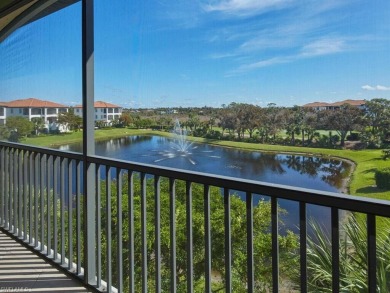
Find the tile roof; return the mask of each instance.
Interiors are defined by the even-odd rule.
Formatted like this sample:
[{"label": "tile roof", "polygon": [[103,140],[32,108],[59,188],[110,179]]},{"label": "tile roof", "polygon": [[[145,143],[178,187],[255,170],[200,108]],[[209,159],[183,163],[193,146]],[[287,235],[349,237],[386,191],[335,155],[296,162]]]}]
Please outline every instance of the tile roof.
[{"label": "tile roof", "polygon": [[5,103],[5,107],[6,106],[10,108],[69,108],[66,106],[58,103],[47,101],[40,100],[35,98],[29,98],[27,99],[21,99],[8,102]]},{"label": "tile roof", "polygon": [[312,107],[310,108],[319,107],[335,107],[340,106],[344,104],[349,104],[353,106],[360,106],[365,105],[366,101],[364,100],[354,100],[348,99],[343,101],[332,103],[321,102],[317,102],[309,103],[302,106],[305,107]]},{"label": "tile roof", "polygon": [[360,106],[365,104],[366,102],[363,100],[353,100],[350,99],[346,100],[338,102],[331,104],[334,106],[340,106],[344,104],[348,104],[354,106]]},{"label": "tile roof", "polygon": [[[120,106],[113,104],[101,101],[97,101],[95,102],[94,103],[94,108],[121,108]],[[76,108],[82,108],[82,105],[78,105],[76,106],[74,107]]]},{"label": "tile roof", "polygon": [[304,107],[321,107],[330,106],[331,104],[323,102],[312,102],[314,103],[309,103],[302,106]]}]

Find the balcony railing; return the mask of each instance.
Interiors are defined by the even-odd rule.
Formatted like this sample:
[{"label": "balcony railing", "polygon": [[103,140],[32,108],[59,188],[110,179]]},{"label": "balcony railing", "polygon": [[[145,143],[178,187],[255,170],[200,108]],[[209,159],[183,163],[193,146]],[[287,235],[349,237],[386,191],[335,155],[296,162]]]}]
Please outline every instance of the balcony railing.
[{"label": "balcony railing", "polygon": [[[255,195],[269,196],[271,208],[271,224],[269,230],[271,237],[271,287],[273,292],[280,291],[279,228],[278,199],[286,199],[296,202],[299,207],[299,275],[301,292],[308,292],[307,258],[308,222],[306,209],[308,204],[330,207],[331,213],[332,275],[332,291],[338,293],[340,286],[340,257],[339,253],[340,227],[339,210],[348,210],[365,214],[367,218],[367,271],[369,292],[377,292],[376,266],[376,216],[390,216],[390,202],[345,195],[291,187],[161,167],[55,150],[1,142],[0,147],[0,224],[44,257],[60,264],[76,277],[83,278],[83,271],[88,268],[86,245],[86,228],[96,230],[96,239],[87,239],[95,242],[95,284],[101,290],[124,292],[162,292],[163,288],[170,292],[179,292],[180,282],[185,282],[185,292],[194,292],[194,250],[199,249],[198,241],[202,242],[204,291],[212,292],[213,279],[212,230],[212,217],[210,191],[214,187],[220,191],[223,205],[224,257],[219,262],[223,264],[223,281],[216,281],[224,284],[223,291],[233,292],[232,266],[235,260],[232,251],[232,190],[246,195],[246,245],[245,249],[246,259],[246,281],[242,286],[246,292],[256,292],[255,267],[254,259],[255,251],[253,237],[255,230],[254,223]],[[85,199],[82,194],[83,187],[82,164],[91,164],[95,165],[96,221],[87,221]],[[193,228],[199,221],[193,218],[194,201],[202,200],[203,214],[204,239],[194,239]],[[185,223],[178,223],[184,227],[185,247],[177,247],[179,230],[176,224],[178,213],[185,213]],[[168,261],[162,257],[162,238],[169,238]],[[167,211],[162,210],[162,187],[169,192]],[[169,235],[161,234],[162,217],[168,217]],[[185,252],[184,268],[178,269],[178,248]],[[178,197],[185,198],[185,211],[177,209],[176,205]],[[201,185],[202,196],[193,194],[193,187]],[[152,233],[147,224],[149,216],[153,217]],[[148,211],[148,199],[152,198],[153,212]],[[153,266],[153,274],[148,270],[148,266]],[[135,251],[138,242],[141,251]],[[178,183],[184,186],[179,192]],[[185,278],[177,277],[184,272]],[[169,274],[169,281],[164,278]]]}]

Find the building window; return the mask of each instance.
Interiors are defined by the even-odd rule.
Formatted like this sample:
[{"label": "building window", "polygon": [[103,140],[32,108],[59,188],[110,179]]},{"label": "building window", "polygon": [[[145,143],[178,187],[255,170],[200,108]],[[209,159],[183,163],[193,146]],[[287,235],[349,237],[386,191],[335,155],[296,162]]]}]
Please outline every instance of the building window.
[{"label": "building window", "polygon": [[56,109],[54,108],[48,108],[47,111],[48,116],[49,115],[53,115],[56,114]]},{"label": "building window", "polygon": [[[31,114],[34,115],[42,115],[42,109],[40,108],[34,108],[31,110]],[[28,115],[27,113],[26,115]]]}]

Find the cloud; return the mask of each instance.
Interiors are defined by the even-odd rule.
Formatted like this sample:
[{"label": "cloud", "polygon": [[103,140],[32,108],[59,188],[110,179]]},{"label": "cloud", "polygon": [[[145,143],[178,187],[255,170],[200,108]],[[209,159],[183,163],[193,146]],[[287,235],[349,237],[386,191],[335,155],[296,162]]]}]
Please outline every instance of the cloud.
[{"label": "cloud", "polygon": [[274,9],[279,9],[288,5],[294,1],[290,0],[220,0],[215,3],[211,4],[203,5],[204,10],[207,12],[219,12],[231,15],[240,16],[238,17],[249,16],[258,14]]},{"label": "cloud", "polygon": [[226,58],[233,57],[237,56],[237,54],[231,53],[221,53],[219,54],[211,54],[209,57],[209,58],[214,59],[221,59]]},{"label": "cloud", "polygon": [[285,56],[279,56],[270,58],[259,61],[241,65],[237,69],[232,71],[226,75],[228,77],[265,67],[281,64],[293,62],[298,60],[320,56],[333,54],[342,52],[347,50],[346,40],[341,38],[321,38],[305,45],[300,49],[299,49],[298,53]]},{"label": "cloud", "polygon": [[382,91],[386,91],[390,90],[390,87],[380,86],[382,85],[377,85],[376,88],[377,90]]},{"label": "cloud", "polygon": [[243,65],[239,67],[238,71],[244,72],[247,71],[255,69],[261,68],[278,64],[286,63],[291,61],[294,59],[296,59],[292,56],[288,57],[276,57],[259,61],[257,62],[252,63]]},{"label": "cloud", "polygon": [[380,85],[374,86],[369,85],[365,85],[361,87],[363,90],[372,91],[390,91],[390,87],[388,87]]},{"label": "cloud", "polygon": [[370,91],[372,91],[376,90],[376,88],[372,86],[368,85],[364,85],[363,87],[362,85],[362,89]]},{"label": "cloud", "polygon": [[267,37],[256,37],[247,41],[240,45],[239,49],[243,52],[258,51],[263,51],[268,49],[279,48],[286,48],[291,47],[292,43],[291,37],[289,37],[281,38],[275,35],[271,37],[265,36]]},{"label": "cloud", "polygon": [[[346,52],[370,50],[382,40],[369,34],[362,34],[359,21],[352,18],[347,30],[345,27],[345,12],[356,4],[356,0],[329,0],[325,1],[317,0],[302,1],[292,0],[199,0],[204,11],[204,17],[219,20],[225,21],[230,18],[225,27],[217,26],[207,32],[207,42],[212,43],[217,50],[206,55],[210,59],[225,59],[233,66],[225,73],[224,77],[230,77],[272,66],[289,63],[311,58],[320,58],[324,56]],[[249,16],[245,21],[237,20],[237,18]],[[387,90],[378,88],[375,90]],[[264,14],[259,17],[254,16]]]},{"label": "cloud", "polygon": [[326,38],[319,39],[308,44],[304,46],[301,50],[301,56],[304,57],[311,57],[316,56],[327,55],[341,52],[346,50],[346,40],[342,38],[328,38],[324,37]]}]

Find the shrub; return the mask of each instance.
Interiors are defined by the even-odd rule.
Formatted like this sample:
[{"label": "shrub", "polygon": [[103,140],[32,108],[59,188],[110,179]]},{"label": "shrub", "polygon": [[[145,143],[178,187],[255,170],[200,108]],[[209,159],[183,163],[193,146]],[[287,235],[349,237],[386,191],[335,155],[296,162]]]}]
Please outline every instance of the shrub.
[{"label": "shrub", "polygon": [[192,134],[195,137],[204,137],[206,135],[207,131],[207,130],[202,128],[198,128],[194,130]]},{"label": "shrub", "polygon": [[360,139],[359,134],[359,133],[354,132],[352,133],[345,138],[349,141],[358,141]]},{"label": "shrub", "polygon": [[360,140],[366,144],[366,148],[371,149],[377,149],[381,147],[381,142],[382,144],[380,137],[378,136],[373,135],[371,132],[367,131],[360,133]]},{"label": "shrub", "polygon": [[389,190],[390,190],[390,167],[389,167],[381,169],[375,171],[375,178],[377,187],[382,189]]},{"label": "shrub", "polygon": [[389,158],[390,158],[390,149],[384,149],[382,150],[383,154],[383,159],[385,160]]},{"label": "shrub", "polygon": [[243,139],[244,142],[249,143],[258,143],[259,141],[258,137],[254,136],[253,137],[249,138],[251,137],[247,137]]},{"label": "shrub", "polygon": [[[339,240],[339,256],[340,260],[339,275],[340,280],[339,284],[340,288],[339,292],[368,292],[367,272],[368,268],[367,245],[367,224],[366,220],[355,215],[351,214],[341,226],[343,235]],[[332,242],[328,231],[313,220],[310,224],[312,231],[312,235],[308,235],[307,244],[307,266],[308,276],[307,283],[309,292],[332,292]],[[378,232],[376,237],[377,245],[377,288],[376,292],[390,292],[390,266],[388,265],[390,261],[389,247],[390,241],[390,235],[388,229]],[[389,219],[383,219],[386,228],[390,224]],[[295,283],[299,284],[300,280],[296,278]],[[299,276],[299,272],[297,271],[293,276]]]},{"label": "shrub", "polygon": [[18,142],[20,141],[20,137],[19,133],[15,131],[11,131],[11,132],[8,139],[11,142]]},{"label": "shrub", "polygon": [[207,134],[206,132],[205,138],[212,139],[222,139],[222,135],[220,131],[214,130],[210,130]]}]

